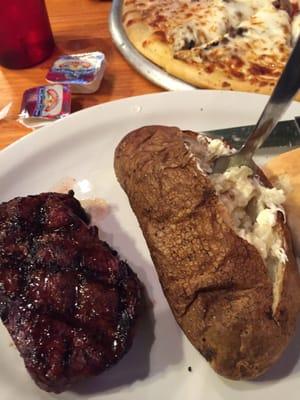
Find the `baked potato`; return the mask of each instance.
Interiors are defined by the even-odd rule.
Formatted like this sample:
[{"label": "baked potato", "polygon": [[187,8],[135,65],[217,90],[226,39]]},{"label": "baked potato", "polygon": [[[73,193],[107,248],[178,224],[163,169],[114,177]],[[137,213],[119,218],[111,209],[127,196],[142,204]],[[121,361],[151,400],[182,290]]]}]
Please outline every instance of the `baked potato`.
[{"label": "baked potato", "polygon": [[147,126],[128,133],[115,150],[114,166],[117,179],[125,191],[142,230],[166,298],[178,323],[190,341],[210,363],[216,372],[230,379],[251,379],[263,374],[282,354],[295,330],[297,315],[300,309],[300,280],[282,205],[285,196],[282,191],[271,186],[262,172],[257,168],[254,172],[247,167],[226,171],[223,175],[211,173],[214,159],[233,150],[219,139],[214,140],[202,135],[172,127],[156,126]]}]

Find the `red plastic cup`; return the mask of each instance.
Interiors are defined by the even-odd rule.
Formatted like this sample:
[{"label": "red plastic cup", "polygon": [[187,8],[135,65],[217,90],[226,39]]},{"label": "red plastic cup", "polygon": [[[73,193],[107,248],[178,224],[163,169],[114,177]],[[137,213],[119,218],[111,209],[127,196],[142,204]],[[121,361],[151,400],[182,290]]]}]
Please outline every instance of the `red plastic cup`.
[{"label": "red plastic cup", "polygon": [[49,57],[54,48],[54,41],[44,0],[0,0],[0,64],[8,68],[16,69],[29,67],[37,64]]}]

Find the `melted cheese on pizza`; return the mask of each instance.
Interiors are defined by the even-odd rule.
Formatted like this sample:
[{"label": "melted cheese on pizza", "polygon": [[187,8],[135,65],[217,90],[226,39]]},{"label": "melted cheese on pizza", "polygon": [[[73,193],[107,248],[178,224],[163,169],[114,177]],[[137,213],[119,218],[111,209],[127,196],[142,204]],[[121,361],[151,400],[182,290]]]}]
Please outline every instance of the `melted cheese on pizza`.
[{"label": "melted cheese on pizza", "polygon": [[261,77],[261,82],[271,80],[279,76],[284,64],[288,57],[291,48],[292,32],[289,14],[284,10],[280,10],[276,8],[271,4],[263,7],[248,19],[240,23],[238,27],[225,35],[220,41],[212,42],[206,46],[196,47],[188,51],[180,51],[176,53],[176,57],[191,63],[195,62],[203,65],[209,71],[219,68],[226,72],[230,78],[233,76],[238,79],[250,80],[257,79],[257,75]]},{"label": "melted cheese on pizza", "polygon": [[[172,46],[174,52],[199,46],[204,45],[212,41],[221,39],[230,29],[235,28],[243,21],[248,19],[266,4],[271,5],[274,0],[144,0],[134,2],[134,10],[140,12],[142,19],[146,21],[148,25],[153,27],[154,31],[162,32],[168,41]],[[132,16],[129,11],[123,17],[125,25],[130,25],[132,22]],[[131,0],[125,0],[125,5],[130,4]]]},{"label": "melted cheese on pizza", "polygon": [[[123,25],[130,31],[131,26],[137,24],[135,40],[143,50],[145,55],[168,71],[181,78],[190,82],[200,87],[227,88],[242,90],[251,90],[265,93],[269,93],[276,82],[283,68],[300,33],[300,0],[124,0]],[[139,44],[139,23],[146,28],[148,36],[144,36]],[[164,43],[162,47],[155,46],[160,43]],[[162,61],[160,65],[160,53]]]}]

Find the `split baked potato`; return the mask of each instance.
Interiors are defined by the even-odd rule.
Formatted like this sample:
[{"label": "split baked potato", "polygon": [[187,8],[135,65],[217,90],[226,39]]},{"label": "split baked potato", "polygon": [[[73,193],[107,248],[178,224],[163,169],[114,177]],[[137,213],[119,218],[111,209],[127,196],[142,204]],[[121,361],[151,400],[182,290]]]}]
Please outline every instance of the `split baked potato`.
[{"label": "split baked potato", "polygon": [[282,205],[285,195],[278,189],[272,188],[263,173],[258,169],[254,172],[247,167],[220,175],[212,174],[212,165],[216,157],[233,151],[223,142],[171,127],[147,126],[131,132],[121,141],[116,150],[114,164],[116,176],[128,196],[132,208],[137,218],[148,246],[164,292],[176,320],[191,342],[210,363],[216,372],[231,379],[251,379],[263,374],[282,354],[295,330],[296,319],[300,309],[300,280]]}]

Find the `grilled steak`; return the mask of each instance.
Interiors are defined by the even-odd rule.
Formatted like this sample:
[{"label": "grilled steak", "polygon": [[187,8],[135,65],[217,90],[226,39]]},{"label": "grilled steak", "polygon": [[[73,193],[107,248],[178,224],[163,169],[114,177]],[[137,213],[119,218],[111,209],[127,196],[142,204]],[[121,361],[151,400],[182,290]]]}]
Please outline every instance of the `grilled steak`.
[{"label": "grilled steak", "polygon": [[0,316],[25,362],[25,366],[36,383],[44,390],[58,392],[65,390],[70,384],[88,376],[95,375],[117,362],[121,358],[131,345],[140,298],[140,285],[136,276],[125,262],[120,260],[116,252],[98,238],[98,229],[93,226],[88,226],[89,218],[71,191],[69,194],[47,193],[15,199],[0,205]]}]

